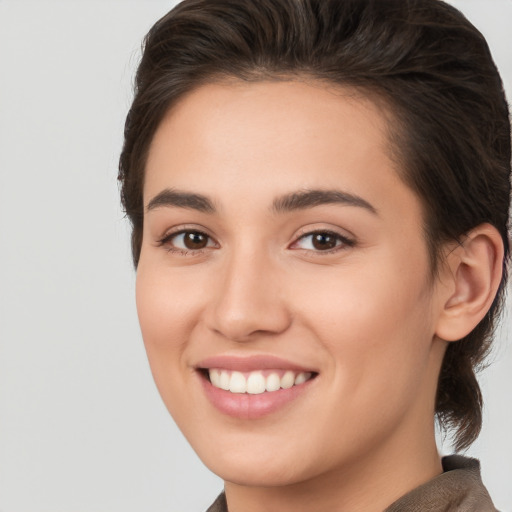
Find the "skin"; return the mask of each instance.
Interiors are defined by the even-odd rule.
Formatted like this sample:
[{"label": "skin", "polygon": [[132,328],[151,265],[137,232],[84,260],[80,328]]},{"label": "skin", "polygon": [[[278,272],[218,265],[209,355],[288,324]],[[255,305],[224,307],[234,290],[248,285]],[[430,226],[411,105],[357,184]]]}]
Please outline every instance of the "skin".
[{"label": "skin", "polygon": [[[423,230],[421,202],[399,177],[389,151],[384,114],[376,104],[349,91],[311,82],[265,82],[246,84],[237,81],[204,85],[185,96],[165,117],[153,139],[147,163],[144,196],[145,206],[167,188],[209,196],[216,212],[169,205],[156,205],[145,212],[142,249],[137,275],[137,305],[142,334],[155,381],[168,410],[205,464],[223,479],[230,512],[285,511],[380,511],[405,493],[442,472],[434,437],[434,401],[436,384],[447,342],[439,338],[439,329],[450,330],[445,308],[450,304],[452,316],[467,287],[457,286],[453,265],[433,280]],[[196,367],[202,359],[220,354],[239,356],[272,354],[319,373],[302,395],[276,412],[257,419],[233,418],[221,413],[206,399]],[[334,189],[360,197],[374,209],[352,204],[333,203],[277,213],[271,207],[276,197],[300,191]],[[203,232],[209,237],[203,250],[184,250],[182,237],[160,241],[169,233],[186,228]],[[336,253],[316,248],[307,234],[317,230],[333,231],[351,242],[336,241]]]}]

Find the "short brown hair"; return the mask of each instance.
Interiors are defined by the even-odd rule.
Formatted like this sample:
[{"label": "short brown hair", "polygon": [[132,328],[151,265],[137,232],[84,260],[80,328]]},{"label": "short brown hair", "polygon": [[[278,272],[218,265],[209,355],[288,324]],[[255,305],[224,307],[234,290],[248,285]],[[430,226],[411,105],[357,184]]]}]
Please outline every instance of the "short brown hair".
[{"label": "short brown hair", "polygon": [[225,77],[250,81],[289,79],[307,77],[357,89],[371,97],[383,99],[392,114],[391,141],[400,164],[403,179],[422,200],[425,214],[425,231],[434,272],[440,257],[440,248],[444,242],[458,240],[479,224],[488,222],[500,231],[505,249],[504,272],[500,289],[487,315],[470,334],[458,342],[450,343],[444,358],[437,391],[436,412],[442,425],[456,429],[455,445],[458,450],[468,447],[480,433],[482,419],[482,395],[474,373],[483,363],[491,345],[494,325],[503,299],[509,250],[509,222],[511,150],[509,114],[501,80],[484,37],[459,11],[440,0],[185,0],[156,23],[145,38],[143,55],[136,76],[135,96],[126,121],[124,146],[120,158],[119,173],[122,203],[132,224],[132,254],[137,267],[142,241],[144,168],[151,140],[165,113],[184,94],[204,83]]}]

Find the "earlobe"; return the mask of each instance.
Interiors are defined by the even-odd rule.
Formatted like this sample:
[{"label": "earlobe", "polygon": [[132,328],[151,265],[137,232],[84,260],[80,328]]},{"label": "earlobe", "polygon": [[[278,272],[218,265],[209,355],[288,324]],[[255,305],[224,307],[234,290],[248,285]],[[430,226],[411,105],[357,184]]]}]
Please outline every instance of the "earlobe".
[{"label": "earlobe", "polygon": [[484,317],[491,306],[497,292],[502,277],[504,250],[502,238],[497,229],[489,224],[482,224],[468,233],[464,239],[447,257],[443,280],[448,279],[450,285],[443,288],[445,295],[441,297],[440,308],[440,313],[437,324],[436,335],[446,341],[457,341],[471,332]]}]

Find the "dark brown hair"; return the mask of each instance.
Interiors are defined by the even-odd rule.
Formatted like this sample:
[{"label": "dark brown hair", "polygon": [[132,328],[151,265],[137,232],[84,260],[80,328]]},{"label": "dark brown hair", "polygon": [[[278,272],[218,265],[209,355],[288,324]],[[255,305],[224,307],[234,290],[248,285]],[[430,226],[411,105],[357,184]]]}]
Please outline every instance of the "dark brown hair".
[{"label": "dark brown hair", "polygon": [[459,241],[474,227],[487,222],[499,229],[505,248],[504,275],[499,291],[489,312],[476,328],[461,341],[449,344],[443,363],[437,392],[436,413],[443,426],[456,429],[455,445],[458,450],[468,447],[480,433],[482,419],[482,396],[475,374],[490,349],[494,325],[503,299],[509,250],[508,215],[510,200],[511,143],[509,113],[500,78],[484,37],[459,11],[439,0],[185,0],[156,23],[145,38],[143,54],[136,76],[135,96],[125,124],[125,140],[119,167],[122,203],[132,224],[132,250],[135,267],[140,255],[143,225],[143,191],[145,162],[152,138],[165,113],[181,96],[202,84],[224,78],[236,78],[249,81],[312,78],[357,89],[371,98],[383,100],[391,113],[390,138],[404,180],[423,202],[425,216],[425,234],[430,251],[433,272],[437,267],[443,242]]}]

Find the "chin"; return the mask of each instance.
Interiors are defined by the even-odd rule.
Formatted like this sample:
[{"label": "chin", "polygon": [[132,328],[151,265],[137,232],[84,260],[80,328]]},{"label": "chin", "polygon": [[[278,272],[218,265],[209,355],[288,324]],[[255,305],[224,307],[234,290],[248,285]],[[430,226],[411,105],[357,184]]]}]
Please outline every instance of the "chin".
[{"label": "chin", "polygon": [[290,465],[281,462],[277,464],[255,464],[254,461],[234,462],[226,460],[220,461],[216,460],[212,465],[207,465],[210,470],[225,481],[241,486],[254,487],[279,487],[296,484],[308,479],[307,472],[300,468],[296,467],[289,467]]},{"label": "chin", "polygon": [[258,436],[243,436],[236,439],[235,434],[222,442],[222,436],[202,440],[193,447],[204,464],[215,474],[225,481],[244,486],[253,487],[273,487],[293,485],[312,479],[324,472],[328,472],[335,461],[322,456],[320,446],[310,451],[303,441],[291,442],[293,436],[289,436],[288,441],[280,436],[278,440],[269,433],[266,440]]}]

